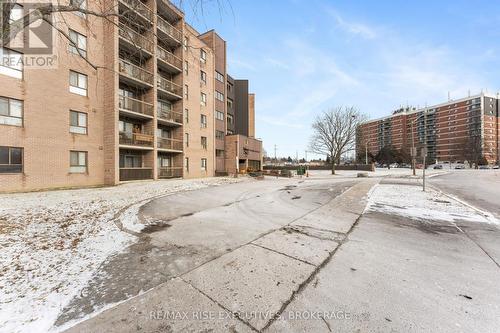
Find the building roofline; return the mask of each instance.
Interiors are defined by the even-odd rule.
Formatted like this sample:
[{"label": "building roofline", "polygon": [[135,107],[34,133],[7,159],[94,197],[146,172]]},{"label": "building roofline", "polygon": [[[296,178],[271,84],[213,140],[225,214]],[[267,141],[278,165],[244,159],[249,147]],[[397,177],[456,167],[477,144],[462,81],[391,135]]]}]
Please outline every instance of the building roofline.
[{"label": "building roofline", "polygon": [[482,93],[454,100],[449,100],[449,101],[416,109],[417,110],[406,111],[377,118],[366,121],[361,124],[368,124],[374,122],[385,120],[399,116],[406,115],[411,115],[417,113],[423,112],[427,109],[432,109],[441,107],[446,106],[450,104],[463,102],[472,99],[481,97],[498,98],[497,94],[490,93],[486,93],[482,92]]}]

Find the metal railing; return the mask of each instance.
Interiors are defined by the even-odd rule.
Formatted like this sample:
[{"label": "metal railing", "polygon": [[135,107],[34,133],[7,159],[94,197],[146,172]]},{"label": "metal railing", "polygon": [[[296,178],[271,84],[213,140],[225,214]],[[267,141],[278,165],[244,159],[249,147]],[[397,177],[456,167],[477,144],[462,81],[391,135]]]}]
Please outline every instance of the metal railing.
[{"label": "metal railing", "polygon": [[182,177],[183,173],[183,168],[181,167],[159,167],[158,170],[158,177],[161,178],[178,178]]},{"label": "metal railing", "polygon": [[151,168],[120,168],[119,172],[120,174],[120,181],[145,180],[154,178],[153,177],[153,169]]},{"label": "metal railing", "polygon": [[140,100],[125,96],[120,95],[119,98],[119,108],[122,109],[135,112],[150,116],[154,116],[154,105]]},{"label": "metal railing", "polygon": [[182,33],[165,20],[159,16],[157,14],[157,24],[159,29],[176,41],[180,44],[182,40]]},{"label": "metal railing", "polygon": [[153,84],[154,76],[152,73],[130,62],[120,58],[119,63],[119,72],[125,74],[130,77],[131,77],[152,85]]},{"label": "metal railing", "polygon": [[138,133],[120,132],[119,135],[119,143],[122,145],[137,146],[154,148],[154,136],[148,133]]},{"label": "metal railing", "polygon": [[160,59],[175,67],[181,71],[182,71],[182,60],[176,56],[172,53],[159,46],[157,46],[157,54]]},{"label": "metal railing", "polygon": [[162,108],[159,104],[157,110],[157,115],[159,119],[168,121],[172,122],[181,123],[183,122],[183,115],[181,112],[177,112],[172,110]]},{"label": "metal railing", "polygon": [[126,5],[131,9],[137,12],[143,16],[150,21],[154,20],[153,19],[153,11],[147,7],[148,6],[139,0],[119,0]]},{"label": "metal railing", "polygon": [[158,149],[163,149],[181,151],[183,150],[183,141],[178,139],[166,138],[158,137]]},{"label": "metal railing", "polygon": [[165,91],[175,94],[179,96],[182,96],[182,88],[180,85],[176,84],[171,81],[164,78],[160,76],[158,76],[157,83],[158,88],[159,88]]},{"label": "metal railing", "polygon": [[119,29],[119,36],[127,40],[135,46],[139,48],[143,49],[151,53],[153,53],[154,47],[154,43],[150,40],[145,37],[138,32],[122,24],[120,24]]}]

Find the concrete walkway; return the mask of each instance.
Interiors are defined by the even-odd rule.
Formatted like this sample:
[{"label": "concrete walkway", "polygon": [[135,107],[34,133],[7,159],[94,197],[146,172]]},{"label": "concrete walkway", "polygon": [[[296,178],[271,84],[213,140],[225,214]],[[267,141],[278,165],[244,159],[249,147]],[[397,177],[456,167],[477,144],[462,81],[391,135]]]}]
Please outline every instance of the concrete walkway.
[{"label": "concrete walkway", "polygon": [[[366,195],[377,180],[368,179],[355,182],[310,180],[309,181],[279,180],[280,186],[276,191],[276,183],[262,182],[258,192],[244,193],[235,200],[227,202],[223,194],[215,200],[198,201],[199,207],[193,211],[183,211],[179,218],[170,207],[168,200],[174,200],[179,207],[182,200],[192,204],[192,198],[165,198],[142,210],[143,218],[169,219],[170,228],[152,234],[150,241],[153,246],[173,243],[180,247],[203,247],[203,251],[194,254],[191,262],[163,283],[96,316],[71,328],[66,332],[167,332],[190,331],[241,332],[260,331],[274,327],[289,305],[305,290],[315,283],[316,278],[343,244],[364,210],[366,203]],[[207,195],[198,190],[190,195]]]}]

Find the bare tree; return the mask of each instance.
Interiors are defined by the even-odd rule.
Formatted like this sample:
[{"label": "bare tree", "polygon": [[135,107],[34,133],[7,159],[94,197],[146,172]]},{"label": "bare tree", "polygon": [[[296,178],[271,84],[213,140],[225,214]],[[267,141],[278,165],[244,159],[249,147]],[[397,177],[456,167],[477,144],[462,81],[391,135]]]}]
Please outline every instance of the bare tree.
[{"label": "bare tree", "polygon": [[331,157],[331,166],[332,174],[335,174],[335,167],[339,162],[342,155],[355,149],[357,127],[367,118],[354,107],[337,107],[324,112],[316,118],[312,125],[313,131],[310,144],[310,150],[318,154],[326,155]]}]

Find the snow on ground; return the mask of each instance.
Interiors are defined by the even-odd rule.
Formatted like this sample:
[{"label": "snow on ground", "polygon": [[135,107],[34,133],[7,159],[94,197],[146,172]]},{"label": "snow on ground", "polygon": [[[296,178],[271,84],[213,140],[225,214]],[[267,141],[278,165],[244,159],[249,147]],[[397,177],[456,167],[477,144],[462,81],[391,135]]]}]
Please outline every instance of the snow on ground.
[{"label": "snow on ground", "polygon": [[118,229],[113,221],[115,214],[123,208],[130,215],[121,216],[127,227],[134,231],[140,231],[143,227],[134,225],[133,214],[139,207],[138,202],[143,203],[155,197],[181,191],[192,190],[241,181],[233,178],[209,178],[194,180],[182,180],[130,183],[114,187],[103,188],[0,195],[0,332],[44,332],[50,330],[59,313],[72,298],[80,292],[101,264],[111,255],[119,252],[135,240],[135,237]]},{"label": "snow on ground", "polygon": [[499,221],[492,221],[489,216],[478,211],[431,188],[427,188],[427,192],[422,192],[422,186],[394,184],[379,184],[374,187],[369,195],[367,211],[375,211],[403,216],[417,220],[436,220],[452,222],[458,220],[476,222],[483,222],[490,223]]}]

